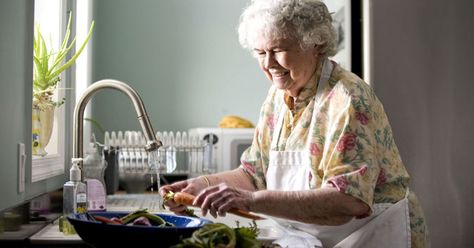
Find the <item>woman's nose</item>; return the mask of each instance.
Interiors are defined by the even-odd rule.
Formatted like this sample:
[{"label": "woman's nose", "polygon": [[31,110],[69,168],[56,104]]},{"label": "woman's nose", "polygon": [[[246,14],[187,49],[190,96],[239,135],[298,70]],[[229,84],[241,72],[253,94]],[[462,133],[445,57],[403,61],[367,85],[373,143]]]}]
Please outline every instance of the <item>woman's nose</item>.
[{"label": "woman's nose", "polygon": [[272,53],[266,53],[266,55],[264,59],[264,65],[265,69],[268,69],[272,67],[275,63],[274,57]]}]

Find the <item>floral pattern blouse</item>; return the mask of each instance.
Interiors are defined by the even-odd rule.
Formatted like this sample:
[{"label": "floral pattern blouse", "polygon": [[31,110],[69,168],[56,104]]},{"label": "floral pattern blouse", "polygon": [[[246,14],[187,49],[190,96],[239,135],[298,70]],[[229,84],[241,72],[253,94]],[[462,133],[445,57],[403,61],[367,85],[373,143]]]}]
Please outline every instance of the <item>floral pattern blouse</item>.
[{"label": "floral pattern blouse", "polygon": [[[276,149],[286,151],[307,149],[308,141],[312,165],[310,177],[310,188],[319,188],[329,185],[364,202],[372,209],[373,203],[394,203],[405,197],[410,178],[401,160],[398,149],[394,141],[390,125],[381,103],[376,96],[372,88],[356,75],[343,69],[333,62],[335,66],[328,83],[322,90],[320,102],[315,107],[314,100],[321,71],[321,65],[310,81],[301,91],[296,100],[272,86],[261,108],[260,117],[252,144],[241,156],[241,166],[251,177],[256,188],[261,190],[266,188],[265,174],[268,167],[270,146],[278,117],[285,103],[288,107],[283,120],[283,125]],[[422,210],[414,194],[410,192],[409,199],[412,240],[412,247],[424,247],[428,245],[426,225]]]}]

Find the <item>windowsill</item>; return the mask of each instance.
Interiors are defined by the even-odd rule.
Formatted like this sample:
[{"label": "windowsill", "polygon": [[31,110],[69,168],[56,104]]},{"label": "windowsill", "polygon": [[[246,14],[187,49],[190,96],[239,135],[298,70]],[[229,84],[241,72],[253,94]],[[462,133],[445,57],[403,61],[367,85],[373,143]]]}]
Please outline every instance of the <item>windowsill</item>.
[{"label": "windowsill", "polygon": [[56,176],[64,174],[64,158],[59,155],[49,155],[45,157],[33,157],[32,168],[32,182],[35,182],[46,179]]}]

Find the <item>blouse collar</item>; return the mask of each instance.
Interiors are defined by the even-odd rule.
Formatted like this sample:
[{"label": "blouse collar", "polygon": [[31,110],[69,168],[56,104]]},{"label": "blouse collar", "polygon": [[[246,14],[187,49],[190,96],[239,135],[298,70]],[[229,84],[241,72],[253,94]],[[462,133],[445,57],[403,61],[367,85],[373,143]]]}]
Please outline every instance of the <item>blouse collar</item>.
[{"label": "blouse collar", "polygon": [[300,110],[305,108],[314,97],[316,95],[317,87],[317,83],[321,75],[322,67],[323,62],[319,62],[317,68],[311,77],[305,85],[301,90],[298,96],[295,98],[285,93],[284,97],[284,101],[290,110],[297,112]]}]

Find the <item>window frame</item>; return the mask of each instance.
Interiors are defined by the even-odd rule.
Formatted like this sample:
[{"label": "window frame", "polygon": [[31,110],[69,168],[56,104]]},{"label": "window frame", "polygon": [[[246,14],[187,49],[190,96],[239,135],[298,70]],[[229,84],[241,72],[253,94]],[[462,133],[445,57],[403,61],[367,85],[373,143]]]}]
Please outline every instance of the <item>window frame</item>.
[{"label": "window frame", "polygon": [[[58,90],[58,98],[66,97],[65,103],[60,107],[55,109],[55,123],[54,128],[57,129],[57,153],[53,154],[49,154],[44,157],[32,156],[32,161],[31,182],[36,182],[64,174],[68,158],[70,157],[69,152],[72,146],[71,144],[72,136],[70,135],[72,128],[72,116],[75,99],[74,94],[71,94],[75,87],[75,65],[72,65],[69,69],[64,71],[61,75],[62,80],[58,88],[64,88],[69,90]],[[59,26],[61,39],[65,35],[68,18],[70,13],[73,14],[71,26],[71,37],[75,37],[75,0],[60,0],[60,22]],[[75,50],[74,47],[72,52],[73,54]],[[70,58],[69,54],[66,59]]]}]

